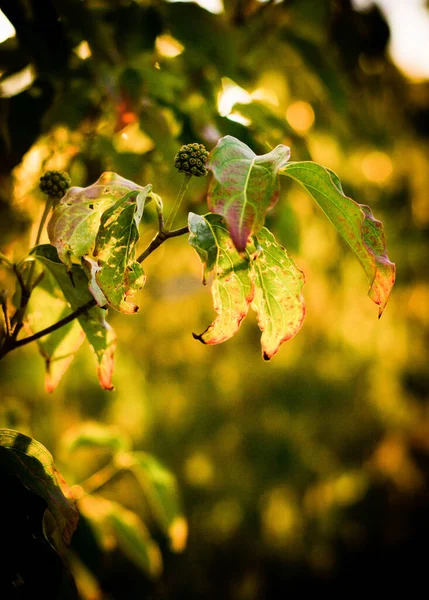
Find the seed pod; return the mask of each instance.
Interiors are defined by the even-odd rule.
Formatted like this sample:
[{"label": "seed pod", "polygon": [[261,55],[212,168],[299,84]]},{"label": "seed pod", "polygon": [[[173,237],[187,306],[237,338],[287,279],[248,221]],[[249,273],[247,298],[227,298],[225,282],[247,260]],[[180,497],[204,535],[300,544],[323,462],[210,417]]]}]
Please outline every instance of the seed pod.
[{"label": "seed pod", "polygon": [[196,143],[192,143],[181,146],[174,159],[174,164],[177,169],[182,172],[199,177],[207,175],[208,171],[205,167],[206,162],[209,154],[204,145]]},{"label": "seed pod", "polygon": [[71,180],[68,174],[63,171],[58,171],[52,170],[44,173],[41,177],[39,183],[39,187],[41,191],[49,196],[56,198],[62,198],[68,189],[71,185]]}]

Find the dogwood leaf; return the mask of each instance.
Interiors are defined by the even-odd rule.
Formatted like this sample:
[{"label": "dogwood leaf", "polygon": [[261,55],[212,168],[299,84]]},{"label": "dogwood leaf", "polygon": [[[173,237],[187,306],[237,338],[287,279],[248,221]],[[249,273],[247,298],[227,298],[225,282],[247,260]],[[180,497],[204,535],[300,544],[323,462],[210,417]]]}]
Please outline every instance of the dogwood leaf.
[{"label": "dogwood leaf", "polygon": [[2,465],[22,483],[29,490],[46,501],[48,509],[52,515],[60,531],[65,544],[70,545],[73,534],[77,526],[79,516],[78,512],[70,498],[69,490],[65,481],[55,466],[52,455],[41,443],[19,432],[9,429],[0,429],[0,455]]},{"label": "dogwood leaf", "polygon": [[57,249],[59,258],[70,271],[72,263],[72,257],[79,259],[89,253],[93,246],[99,229],[102,214],[130,191],[140,191],[146,189],[112,172],[104,172],[95,183],[85,188],[77,187],[71,187],[57,205],[48,224],[47,228],[50,241]]},{"label": "dogwood leaf", "polygon": [[[139,192],[131,191],[104,212],[101,218],[100,227],[95,242],[93,256],[99,266],[95,270],[95,281],[110,306],[123,313],[134,314],[139,308],[127,299],[143,286],[146,278],[142,266],[134,258],[139,235],[138,229],[142,216],[147,195],[153,186],[149,185]],[[92,288],[96,287],[92,281]],[[99,291],[94,288],[93,293]]]},{"label": "dogwood leaf", "polygon": [[302,185],[316,201],[347,244],[356,255],[364,270],[370,283],[369,296],[379,307],[380,317],[388,301],[395,279],[395,264],[390,261],[387,253],[383,225],[373,217],[371,209],[367,206],[359,204],[344,194],[338,175],[314,162],[305,161],[288,163],[281,171],[282,174],[290,177]]},{"label": "dogwood leaf", "polygon": [[[96,306],[91,308],[78,317],[79,323],[86,335],[91,346],[95,353],[98,365],[97,370],[99,380],[102,387],[109,390],[113,389],[112,378],[116,340],[116,336],[112,328],[105,320],[105,311]],[[88,289],[88,280],[82,268],[73,264],[70,276],[60,260],[54,247],[47,244],[38,246],[33,249],[32,254],[46,267],[56,280],[63,294],[70,306],[71,312],[90,302],[93,298]]]},{"label": "dogwood leaf", "polygon": [[290,339],[299,331],[303,323],[305,315],[305,306],[302,294],[302,288],[305,280],[303,272],[299,270],[284,248],[277,243],[274,236],[265,226],[259,233],[257,237],[259,249],[259,254],[252,264],[252,269],[254,273],[255,293],[251,306],[257,314],[259,328],[262,330],[261,342],[264,360],[269,360],[278,351],[281,344]]},{"label": "dogwood leaf", "polygon": [[206,282],[208,273],[213,271],[214,279],[211,288],[214,306],[217,316],[211,325],[200,335],[193,334],[195,338],[206,344],[218,344],[231,338],[238,330],[242,321],[247,314],[254,292],[254,287],[249,272],[249,266],[250,258],[248,254],[243,256],[237,251],[227,230],[224,219],[220,215],[208,214],[203,217],[190,212],[188,222],[190,233],[189,242],[196,250],[204,266],[204,273],[203,282]]},{"label": "dogwood leaf", "polygon": [[224,136],[211,152],[206,166],[211,171],[213,175],[208,194],[208,206],[211,211],[224,217],[233,242],[238,251],[244,251],[250,235],[258,233],[264,224],[265,214],[277,201],[279,194],[279,171],[286,165],[290,155],[290,150],[287,146],[279,145],[270,152],[266,154],[258,156],[245,144],[232,136]]}]

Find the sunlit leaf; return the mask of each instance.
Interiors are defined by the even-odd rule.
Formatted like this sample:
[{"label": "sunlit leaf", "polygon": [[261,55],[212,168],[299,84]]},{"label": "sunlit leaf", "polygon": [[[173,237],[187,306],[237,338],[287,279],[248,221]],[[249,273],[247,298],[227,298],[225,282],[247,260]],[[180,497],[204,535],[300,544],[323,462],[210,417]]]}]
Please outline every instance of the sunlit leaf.
[{"label": "sunlit leaf", "polygon": [[114,452],[129,450],[130,445],[130,441],[126,435],[116,427],[109,427],[96,422],[85,422],[67,431],[62,440],[63,449],[69,452],[73,452],[82,448],[104,448]]},{"label": "sunlit leaf", "polygon": [[214,279],[211,288],[214,306],[217,316],[213,323],[200,335],[193,334],[195,338],[206,344],[218,344],[231,338],[238,330],[242,321],[247,314],[254,292],[254,287],[249,272],[249,266],[250,258],[248,254],[242,255],[237,251],[227,230],[224,219],[220,215],[208,214],[203,217],[190,212],[188,221],[190,233],[189,242],[195,249],[199,255],[204,266],[204,282],[206,282],[207,274],[213,271]]},{"label": "sunlit leaf", "polygon": [[179,497],[176,480],[173,474],[169,471],[154,457],[144,452],[136,452],[131,455],[135,458],[135,462],[131,467],[133,472],[145,493],[151,508],[160,525],[164,531],[169,537],[172,550],[176,551],[180,551],[184,549],[186,543],[187,533],[187,524],[183,514]]},{"label": "sunlit leaf", "polygon": [[282,343],[292,338],[301,328],[305,315],[305,306],[302,294],[302,289],[304,282],[304,274],[297,267],[284,248],[278,244],[273,235],[268,229],[263,228],[257,236],[260,253],[251,265],[255,274],[255,293],[251,307],[257,314],[259,326],[262,332],[261,341],[264,360],[269,360],[278,350]]},{"label": "sunlit leaf", "polygon": [[[86,335],[95,353],[98,364],[98,376],[101,386],[105,389],[113,389],[112,378],[116,340],[115,333],[105,319],[105,311],[97,307],[93,307],[78,317],[78,321]],[[32,253],[52,274],[73,311],[91,301],[92,297],[88,289],[88,280],[80,266],[73,265],[71,273],[72,279],[68,274],[64,265],[60,262],[54,247],[50,245],[40,245],[35,248]]]},{"label": "sunlit leaf", "polygon": [[369,297],[379,306],[380,317],[388,301],[395,279],[395,264],[390,261],[387,254],[383,226],[381,222],[375,220],[369,207],[361,205],[344,195],[339,179],[333,172],[313,162],[294,162],[287,165],[282,169],[281,174],[289,176],[303,186],[317,202],[328,218],[357,257],[363,268],[370,283]]},{"label": "sunlit leaf", "polygon": [[95,183],[85,188],[71,187],[56,207],[48,224],[48,232],[50,241],[57,249],[59,258],[70,271],[72,263],[72,257],[79,259],[90,252],[94,244],[100,224],[102,214],[110,207],[114,205],[118,200],[131,191],[142,191],[144,188],[112,172],[104,172]]},{"label": "sunlit leaf", "polygon": [[258,156],[244,143],[231,136],[224,136],[210,154],[207,167],[213,174],[208,194],[208,205],[210,210],[225,217],[232,240],[239,251],[244,251],[250,234],[256,234],[263,227],[266,211],[275,204],[279,195],[279,170],[285,166],[290,156],[290,149],[283,145],[279,145],[267,154]]},{"label": "sunlit leaf", "polygon": [[132,314],[138,310],[138,306],[129,301],[127,297],[131,296],[145,284],[145,276],[142,266],[134,260],[137,243],[139,239],[138,227],[142,218],[146,198],[152,186],[148,185],[140,192],[130,192],[103,213],[93,253],[99,267],[95,272],[95,280],[110,306],[123,313]]},{"label": "sunlit leaf", "polygon": [[83,514],[93,526],[98,537],[103,545],[111,549],[113,540],[118,548],[139,568],[152,578],[156,578],[162,573],[162,558],[158,546],[151,537],[146,527],[139,517],[133,512],[116,502],[91,493],[91,496],[85,496],[80,499],[79,506]]},{"label": "sunlit leaf", "polygon": [[[72,361],[76,352],[80,347],[85,338],[85,334],[77,320],[73,321],[51,333],[37,340],[39,350],[45,362],[45,388],[47,392],[53,392]],[[41,281],[34,289],[31,295],[26,314],[26,327],[33,333],[42,330],[70,314],[72,311],[51,273],[47,269]]]},{"label": "sunlit leaf", "polygon": [[62,538],[66,545],[70,545],[73,534],[77,526],[79,515],[74,505],[66,496],[68,492],[67,485],[53,462],[53,457],[41,443],[16,431],[9,429],[0,429],[0,454],[2,466],[19,479],[22,484],[32,492],[46,501],[48,509],[54,518],[57,525],[61,532]]}]

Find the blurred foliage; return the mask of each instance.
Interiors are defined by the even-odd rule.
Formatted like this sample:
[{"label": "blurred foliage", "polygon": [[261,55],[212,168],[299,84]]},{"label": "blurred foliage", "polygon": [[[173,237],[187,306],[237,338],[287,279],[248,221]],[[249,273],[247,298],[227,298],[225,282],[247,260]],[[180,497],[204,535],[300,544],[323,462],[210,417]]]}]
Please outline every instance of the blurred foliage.
[{"label": "blurred foliage", "polygon": [[[3,0],[2,9],[16,29],[16,36],[0,44],[0,231],[3,251],[14,261],[26,252],[44,206],[36,184],[44,169],[68,170],[75,186],[92,184],[104,170],[112,170],[143,185],[152,183],[167,207],[172,204],[181,180],[172,163],[179,145],[196,141],[211,149],[221,135],[235,135],[260,155],[280,143],[291,145],[292,160],[313,159],[337,172],[347,195],[372,207],[385,226],[390,256],[398,266],[397,282],[387,310],[379,322],[366,293],[367,283],[359,265],[308,196],[293,183],[283,183],[282,194],[268,224],[306,274],[307,319],[300,336],[285,345],[269,365],[260,361],[257,327],[248,322],[227,345],[206,348],[191,338],[212,316],[210,293],[201,286],[198,259],[183,239],[171,240],[147,260],[148,281],[139,301],[141,310],[135,317],[111,316],[118,338],[115,392],[103,392],[94,380],[89,350],[76,358],[52,398],[43,392],[42,359],[31,345],[8,356],[1,362],[0,424],[33,436],[49,448],[69,484],[78,484],[104,465],[95,449],[76,459],[61,449],[66,432],[89,421],[118,428],[138,452],[151,452],[177,476],[189,525],[189,544],[182,556],[170,552],[162,530],[153,534],[164,555],[164,573],[153,582],[126,554],[131,510],[142,523],[150,522],[143,500],[126,477],[106,483],[99,506],[87,506],[122,534],[122,544],[114,544],[107,558],[83,517],[73,542],[82,548],[73,570],[81,598],[227,598],[241,600],[277,597],[279,588],[292,592],[380,588],[386,593],[403,584],[410,591],[425,580],[426,555],[420,549],[427,539],[429,516],[429,273],[427,267],[429,225],[428,174],[429,83],[407,81],[386,56],[389,29],[376,6],[358,14],[349,0],[300,0],[260,3],[256,0],[225,0],[222,14],[211,14],[196,4],[153,0]],[[183,225],[188,211],[204,213],[207,181],[194,181],[181,215]],[[19,506],[2,493],[3,521]],[[142,229],[142,248],[156,230],[155,217]],[[59,564],[44,548],[49,573]],[[4,480],[4,486],[13,496],[15,483]],[[35,502],[30,520],[42,509]],[[108,527],[100,523],[109,543]]]}]

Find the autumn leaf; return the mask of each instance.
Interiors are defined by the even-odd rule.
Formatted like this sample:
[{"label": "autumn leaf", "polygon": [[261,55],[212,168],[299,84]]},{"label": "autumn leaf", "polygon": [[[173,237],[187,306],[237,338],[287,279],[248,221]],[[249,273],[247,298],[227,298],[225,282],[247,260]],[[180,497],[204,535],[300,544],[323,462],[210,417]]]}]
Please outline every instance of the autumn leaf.
[{"label": "autumn leaf", "polygon": [[356,255],[364,270],[370,283],[369,296],[379,307],[380,317],[388,301],[395,279],[395,264],[389,260],[387,253],[383,226],[381,222],[374,219],[371,209],[367,206],[359,204],[344,194],[338,175],[314,162],[290,162],[281,170],[281,174],[290,177],[302,185],[316,201],[347,244]]},{"label": "autumn leaf", "polygon": [[236,249],[227,230],[224,219],[220,215],[208,214],[203,217],[190,212],[188,223],[190,232],[189,243],[197,252],[204,266],[204,277],[202,281],[206,282],[208,274],[213,271],[214,279],[211,288],[215,312],[217,316],[213,323],[200,335],[194,334],[194,337],[205,344],[218,344],[231,338],[238,330],[242,321],[247,314],[254,292],[254,286],[249,274],[249,255],[242,256]]},{"label": "autumn leaf", "polygon": [[267,154],[258,156],[244,143],[231,136],[224,136],[211,152],[206,167],[211,170],[213,175],[208,194],[208,206],[211,211],[224,217],[233,242],[238,251],[244,251],[250,235],[258,233],[264,224],[265,217],[267,210],[273,207],[279,197],[279,171],[286,165],[290,155],[290,149],[283,145],[279,145]]},{"label": "autumn leaf", "polygon": [[29,490],[44,500],[60,531],[64,543],[69,546],[79,518],[78,512],[72,501],[68,499],[70,496],[68,488],[63,478],[55,466],[52,455],[41,443],[29,437],[11,429],[0,429],[0,456],[3,467],[10,471]]},{"label": "autumn leaf", "polygon": [[95,183],[85,188],[71,187],[55,208],[47,228],[50,241],[57,249],[59,258],[70,271],[72,263],[72,257],[79,259],[91,252],[100,226],[101,217],[104,212],[131,191],[140,191],[146,189],[112,172],[104,172]]},{"label": "autumn leaf", "polygon": [[252,269],[255,275],[255,294],[251,305],[253,310],[257,313],[258,325],[262,332],[261,341],[264,360],[269,360],[279,349],[282,343],[289,340],[301,329],[305,316],[305,306],[302,294],[302,289],[305,280],[303,272],[299,270],[284,248],[277,243],[273,234],[264,227],[259,233],[257,237],[259,249],[259,254],[252,264]]},{"label": "autumn leaf", "polygon": [[104,212],[101,218],[100,227],[95,242],[93,257],[97,263],[94,274],[98,290],[95,288],[93,280],[90,288],[96,298],[99,290],[101,291],[110,306],[123,313],[132,314],[138,310],[138,306],[129,301],[129,297],[143,287],[146,278],[142,266],[134,259],[139,236],[138,230],[143,214],[146,198],[153,186],[149,185],[139,192],[131,191]]},{"label": "autumn leaf", "polygon": [[[112,328],[105,320],[106,311],[95,306],[78,317],[78,321],[84,332],[97,358],[97,372],[100,383],[103,388],[109,390],[113,389],[112,379],[114,360],[114,354],[116,346],[116,336]],[[88,289],[88,280],[82,268],[74,264],[71,271],[72,279],[68,274],[65,267],[60,261],[54,247],[48,244],[35,247],[32,253],[54,277],[70,307],[70,313],[94,299]]]},{"label": "autumn leaf", "polygon": [[[67,370],[85,338],[85,333],[76,319],[55,331],[37,340],[39,351],[45,362],[45,390],[50,393],[55,390],[63,375]],[[47,269],[42,279],[32,292],[27,309],[25,327],[32,333],[42,330],[72,313],[70,306],[58,286],[52,274]]]}]

